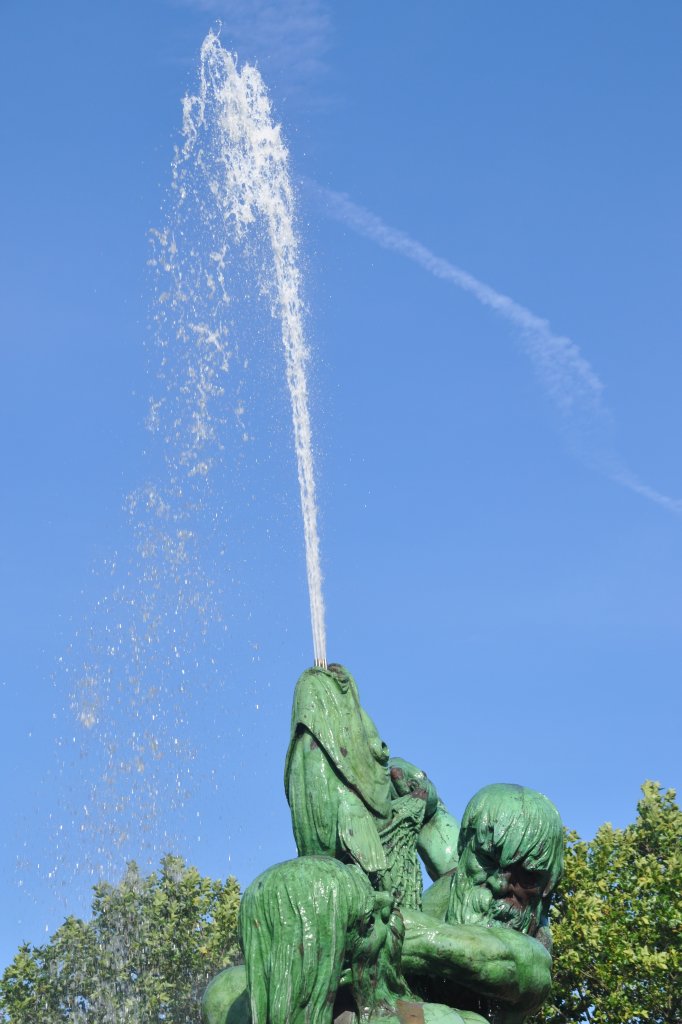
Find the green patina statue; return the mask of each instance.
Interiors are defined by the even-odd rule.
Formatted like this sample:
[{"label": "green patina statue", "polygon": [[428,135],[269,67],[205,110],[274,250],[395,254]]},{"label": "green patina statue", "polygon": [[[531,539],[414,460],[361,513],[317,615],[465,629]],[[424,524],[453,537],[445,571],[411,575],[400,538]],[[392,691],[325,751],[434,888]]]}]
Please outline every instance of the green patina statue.
[{"label": "green patina statue", "polygon": [[[361,707],[356,682],[341,665],[304,671],[294,693],[290,741],[285,764],[285,786],[299,858],[269,868],[245,890],[240,911],[240,940],[246,965],[221,972],[207,988],[202,1006],[204,1024],[350,1024],[380,1017],[396,1024],[519,1024],[541,1005],[550,988],[551,942],[548,921],[549,901],[562,869],[563,831],[557,810],[545,796],[520,786],[500,784],[485,787],[469,802],[459,827],[424,772],[401,758],[391,758],[372,720]],[[434,883],[424,894],[420,858]]]},{"label": "green patina statue", "polygon": [[[239,919],[240,940],[244,954],[252,1024],[272,1022],[298,1024],[326,1024],[337,995],[344,967],[350,970],[350,994],[361,1018],[369,1016],[369,1007],[387,1009],[404,990],[392,992],[388,980],[393,974],[389,961],[393,953],[399,967],[400,942],[395,950],[391,938],[392,902],[388,894],[373,889],[365,873],[357,865],[343,863],[330,857],[306,856],[274,866],[262,874],[244,893]],[[402,921],[397,914],[395,923],[400,923],[402,940]]]}]

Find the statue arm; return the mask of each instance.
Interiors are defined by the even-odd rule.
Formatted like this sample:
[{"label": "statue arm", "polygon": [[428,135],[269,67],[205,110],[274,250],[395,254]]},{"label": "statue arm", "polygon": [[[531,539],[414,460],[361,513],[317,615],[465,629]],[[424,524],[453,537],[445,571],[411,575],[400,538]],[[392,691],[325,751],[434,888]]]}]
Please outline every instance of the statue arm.
[{"label": "statue arm", "polygon": [[417,849],[429,875],[434,881],[455,869],[457,865],[457,845],[459,833],[459,823],[449,812],[439,797],[435,787],[424,771],[412,763],[398,757],[394,757],[389,760],[392,799],[398,799],[410,793],[414,795],[421,793],[426,801],[426,808],[423,825],[418,836]]},{"label": "statue arm", "polygon": [[405,972],[432,977],[439,975],[453,983],[487,998],[496,1000],[517,1011],[528,1013],[539,1007],[548,994],[551,986],[551,957],[545,948],[533,938],[503,927],[486,927],[478,925],[458,925],[441,923],[418,911],[404,911],[406,933],[403,951],[403,968]]},{"label": "statue arm", "polygon": [[455,818],[449,813],[439,798],[436,810],[432,817],[425,823],[420,832],[417,845],[418,852],[423,861],[430,878],[435,881],[455,869],[458,861],[457,846],[459,831],[459,825]]}]

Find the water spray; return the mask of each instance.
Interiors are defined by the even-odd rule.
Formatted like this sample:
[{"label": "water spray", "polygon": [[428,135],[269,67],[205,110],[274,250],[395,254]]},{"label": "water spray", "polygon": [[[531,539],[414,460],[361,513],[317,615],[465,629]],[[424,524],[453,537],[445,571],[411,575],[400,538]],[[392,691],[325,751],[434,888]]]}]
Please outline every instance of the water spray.
[{"label": "water spray", "polygon": [[[271,250],[274,285],[273,312],[280,321],[287,382],[291,401],[294,439],[302,511],[315,666],[326,668],[326,644],[312,439],[306,368],[309,355],[304,336],[304,308],[301,296],[301,274],[298,264],[298,241],[294,228],[294,200],[288,167],[288,151],[281,137],[281,126],[273,122],[267,89],[257,69],[247,64],[239,72],[234,57],[222,47],[216,33],[210,32],[202,45],[199,95],[184,99],[184,145],[178,160],[199,162],[207,173],[209,190],[222,216],[227,237],[241,239],[254,223],[264,226]],[[201,136],[207,134],[220,158],[207,164]]]}]

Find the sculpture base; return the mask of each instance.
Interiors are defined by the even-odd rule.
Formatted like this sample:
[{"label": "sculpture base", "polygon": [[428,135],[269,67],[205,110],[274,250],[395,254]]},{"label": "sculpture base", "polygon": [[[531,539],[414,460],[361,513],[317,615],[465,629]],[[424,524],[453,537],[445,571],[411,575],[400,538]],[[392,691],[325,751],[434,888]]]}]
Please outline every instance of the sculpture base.
[{"label": "sculpture base", "polygon": [[[247,991],[246,970],[243,965],[224,969],[208,985],[202,1001],[202,1024],[252,1024],[249,996]],[[396,1003],[396,1013],[375,1014],[372,1018],[385,1024],[489,1024],[480,1014],[467,1011],[456,1011],[446,1005],[398,999]],[[342,986],[338,994],[334,1009],[333,1024],[358,1024],[358,1014],[348,1006],[352,1001],[349,986]]]}]

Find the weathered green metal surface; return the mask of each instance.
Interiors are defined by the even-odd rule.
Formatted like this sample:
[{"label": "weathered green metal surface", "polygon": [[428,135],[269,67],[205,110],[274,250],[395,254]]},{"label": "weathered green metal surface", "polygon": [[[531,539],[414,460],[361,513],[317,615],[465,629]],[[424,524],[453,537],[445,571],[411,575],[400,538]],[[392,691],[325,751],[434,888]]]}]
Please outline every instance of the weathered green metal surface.
[{"label": "weathered green metal surface", "polygon": [[387,893],[374,891],[365,873],[357,865],[347,865],[331,857],[305,856],[269,868],[246,889],[242,899],[239,920],[240,939],[244,953],[253,1024],[325,1024],[329,1019],[344,968],[349,968],[352,999],[363,1012],[390,1005],[389,1001],[407,993],[403,982],[394,993],[390,984],[398,974],[391,972],[391,957],[399,969],[400,951],[391,934],[392,903]]},{"label": "weathered green metal surface", "polygon": [[[380,1018],[392,1024],[519,1024],[543,1002],[551,984],[551,948],[548,917],[551,894],[561,874],[563,837],[559,813],[545,796],[520,786],[497,784],[481,789],[466,808],[460,828],[423,770],[400,758],[392,758],[373,722],[361,707],[355,679],[342,665],[304,671],[296,686],[285,770],[285,786],[299,858],[269,868],[245,890],[240,911],[240,938],[246,966],[222,972],[207,988],[202,1007],[204,1024],[347,1024]],[[420,858],[434,883],[424,894]]]},{"label": "weathered green metal surface", "polygon": [[203,1024],[251,1024],[250,1001],[247,986],[246,969],[244,965],[224,969],[211,980],[203,995],[201,1011]]},{"label": "weathered green metal surface", "polygon": [[387,768],[388,752],[370,718],[361,708],[356,684],[350,673],[338,666],[330,666],[330,670],[310,669],[302,674],[295,689],[292,715],[291,738],[285,762],[285,789],[291,810],[294,835],[299,855],[324,854],[358,863],[371,878],[386,871],[387,863],[378,832],[379,827],[390,820],[391,799]]}]

